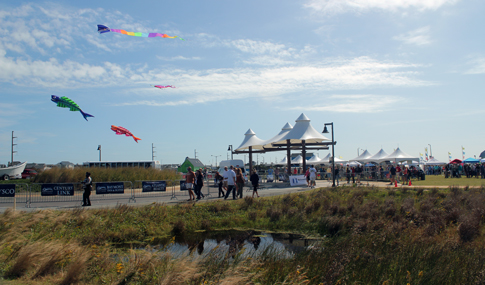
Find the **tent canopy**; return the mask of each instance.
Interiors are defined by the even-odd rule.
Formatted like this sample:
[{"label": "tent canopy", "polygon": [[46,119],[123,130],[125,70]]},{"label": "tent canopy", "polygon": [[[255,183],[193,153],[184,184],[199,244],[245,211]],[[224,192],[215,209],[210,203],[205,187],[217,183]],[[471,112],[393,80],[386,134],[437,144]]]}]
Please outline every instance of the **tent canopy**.
[{"label": "tent canopy", "polygon": [[468,158],[462,161],[464,163],[479,163],[480,161],[480,160],[473,158],[469,157],[471,158]]},{"label": "tent canopy", "polygon": [[411,156],[407,154],[400,150],[399,146],[394,152],[390,154],[386,157],[382,158],[381,161],[389,161],[393,162],[406,161],[411,161],[416,160],[414,161],[419,161],[419,158],[414,156]]},{"label": "tent canopy", "polygon": [[362,160],[365,162],[373,162],[380,163],[384,157],[386,157],[389,155],[381,148],[376,154],[368,158]]},{"label": "tent canopy", "polygon": [[461,164],[462,162],[463,161],[459,159],[455,159],[450,162],[448,163],[453,164]]},{"label": "tent canopy", "polygon": [[364,152],[357,157],[353,159],[349,160],[350,161],[365,161],[365,159],[367,159],[373,156],[366,150]]},{"label": "tent canopy", "polygon": [[245,137],[241,145],[235,150],[238,151],[248,149],[249,149],[251,146],[253,150],[262,150],[265,143],[265,141],[258,138],[254,132],[253,133],[252,129],[247,129],[249,130],[245,133]]},{"label": "tent canopy", "polygon": [[319,143],[325,141],[331,141],[313,128],[310,123],[310,119],[306,115],[302,113],[297,119],[294,127],[287,134],[276,140],[270,143],[286,143],[287,140],[290,140],[290,143],[298,143],[304,140],[309,143]]},{"label": "tent canopy", "polygon": [[442,162],[434,158],[429,159],[425,164],[428,165],[443,165],[447,163],[443,162]]}]

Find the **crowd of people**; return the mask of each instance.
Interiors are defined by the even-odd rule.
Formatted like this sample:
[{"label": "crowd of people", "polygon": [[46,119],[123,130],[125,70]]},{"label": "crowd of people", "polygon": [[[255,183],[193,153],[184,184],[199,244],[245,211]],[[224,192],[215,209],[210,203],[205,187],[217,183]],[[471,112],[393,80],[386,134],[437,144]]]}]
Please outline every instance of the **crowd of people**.
[{"label": "crowd of people", "polygon": [[[245,183],[245,178],[242,169],[231,165],[229,169],[226,165],[222,174],[217,171],[215,174],[215,180],[218,187],[218,197],[226,199],[230,196],[231,192],[234,200],[243,197],[243,191]],[[187,168],[186,185],[189,195],[188,201],[197,201],[205,197],[204,196],[201,190],[204,184],[204,175],[201,169],[199,169],[194,173],[190,166]],[[259,197],[258,191],[260,178],[256,170],[253,170],[249,180],[253,187],[253,192],[252,197],[256,196]]]}]

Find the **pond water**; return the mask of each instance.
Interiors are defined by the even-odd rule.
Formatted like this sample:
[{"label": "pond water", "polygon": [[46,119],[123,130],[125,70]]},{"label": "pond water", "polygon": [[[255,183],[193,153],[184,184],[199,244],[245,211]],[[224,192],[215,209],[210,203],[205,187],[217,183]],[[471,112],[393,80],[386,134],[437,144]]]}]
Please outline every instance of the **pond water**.
[{"label": "pond water", "polygon": [[152,247],[152,250],[162,252],[169,253],[174,258],[188,257],[199,258],[206,258],[207,256],[216,254],[222,258],[246,258],[250,257],[252,258],[264,256],[264,255],[281,258],[289,258],[300,252],[307,250],[320,249],[320,240],[308,239],[296,234],[267,233],[256,231],[218,231],[220,232],[198,233],[189,236],[177,237],[165,244]]}]

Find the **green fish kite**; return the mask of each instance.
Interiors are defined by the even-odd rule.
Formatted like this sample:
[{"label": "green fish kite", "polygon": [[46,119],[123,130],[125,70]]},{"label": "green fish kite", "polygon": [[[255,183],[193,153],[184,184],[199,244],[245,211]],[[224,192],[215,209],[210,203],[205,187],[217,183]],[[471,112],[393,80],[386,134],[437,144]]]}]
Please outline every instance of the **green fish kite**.
[{"label": "green fish kite", "polygon": [[87,117],[94,117],[94,116],[84,112],[81,109],[76,103],[67,97],[64,96],[60,98],[59,97],[55,95],[51,95],[51,101],[57,103],[57,105],[58,107],[69,108],[71,112],[72,111],[80,111],[86,121],[87,121]]}]

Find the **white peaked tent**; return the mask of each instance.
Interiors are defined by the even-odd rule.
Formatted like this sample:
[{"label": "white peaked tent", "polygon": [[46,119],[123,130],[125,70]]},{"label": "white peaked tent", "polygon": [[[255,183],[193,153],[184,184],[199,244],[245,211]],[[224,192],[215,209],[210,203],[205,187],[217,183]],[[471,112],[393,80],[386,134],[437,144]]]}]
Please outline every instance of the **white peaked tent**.
[{"label": "white peaked tent", "polygon": [[[334,162],[335,164],[340,163],[346,163],[347,161],[348,160],[344,160],[337,157],[335,157]],[[328,159],[331,160],[331,158]]]},{"label": "white peaked tent", "polygon": [[425,161],[425,165],[444,165],[448,163],[442,162],[434,158],[432,158],[430,159],[426,162]]},{"label": "white peaked tent", "polygon": [[298,155],[298,156],[292,159],[291,158],[291,163],[294,164],[302,164],[303,162],[303,157],[300,155]]},{"label": "white peaked tent", "polygon": [[322,159],[320,158],[315,154],[314,154],[311,158],[307,160],[307,163],[310,164],[318,164],[322,163]]},{"label": "white peaked tent", "polygon": [[362,161],[367,161],[364,159],[366,159],[372,156],[366,149],[364,152],[357,157],[353,159],[349,160],[350,162],[353,161],[357,161],[361,162]]},{"label": "white peaked tent", "polygon": [[399,146],[394,152],[388,155],[388,156],[381,159],[381,162],[384,161],[398,162],[401,161],[411,161],[416,160],[414,161],[419,161],[419,158],[414,156],[411,156],[407,154],[400,150]]},{"label": "white peaked tent", "polygon": [[323,158],[321,159],[321,163],[329,163],[330,155],[330,153],[328,154]]},{"label": "white peaked tent", "polygon": [[319,143],[325,141],[331,141],[319,132],[312,127],[310,123],[310,119],[302,113],[297,119],[294,127],[285,135],[281,137],[276,139],[269,143],[286,143],[288,139],[292,143],[299,143],[303,141],[303,140],[308,143]]},{"label": "white peaked tent", "polygon": [[360,162],[356,161],[350,161],[347,165],[351,167],[363,166],[362,165]]},{"label": "white peaked tent", "polygon": [[379,163],[384,160],[382,159],[388,156],[388,154],[381,148],[376,154],[370,157],[363,160],[365,162],[375,162]]},{"label": "white peaked tent", "polygon": [[262,150],[265,143],[265,141],[261,139],[259,139],[256,135],[252,130],[253,129],[247,129],[249,130],[245,133],[245,137],[243,141],[240,146],[235,151],[249,149],[251,146],[253,150]]},{"label": "white peaked tent", "polygon": [[272,146],[271,143],[278,141],[280,141],[282,137],[284,137],[287,133],[293,129],[293,126],[290,125],[292,124],[286,123],[282,129],[277,135],[270,139],[266,141],[264,147],[268,148]]},{"label": "white peaked tent", "polygon": [[287,162],[287,157],[285,156],[282,160],[275,164],[278,165],[287,165],[288,161]]}]

